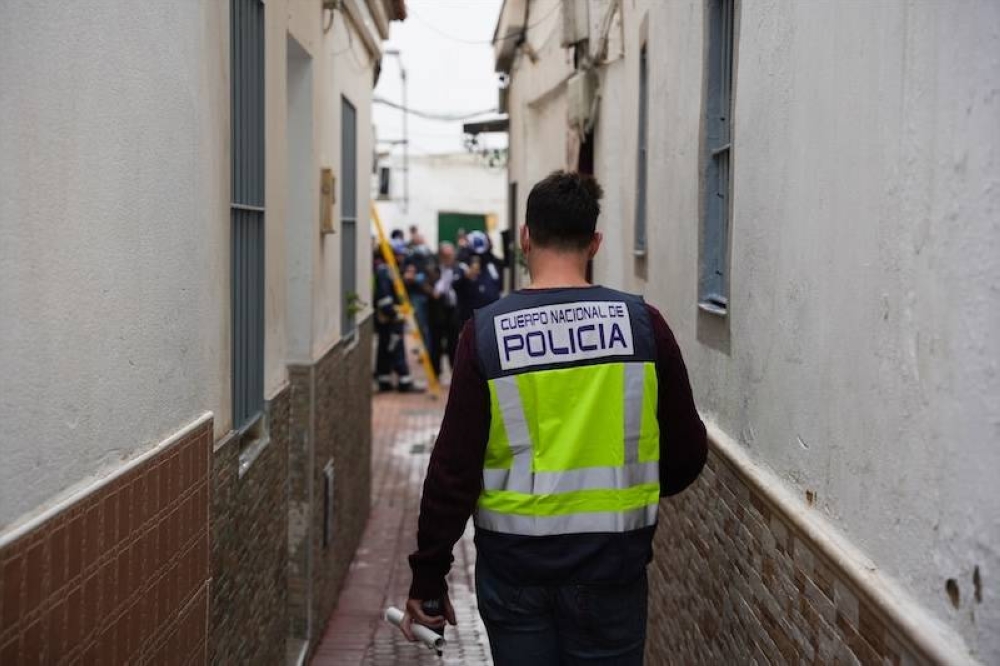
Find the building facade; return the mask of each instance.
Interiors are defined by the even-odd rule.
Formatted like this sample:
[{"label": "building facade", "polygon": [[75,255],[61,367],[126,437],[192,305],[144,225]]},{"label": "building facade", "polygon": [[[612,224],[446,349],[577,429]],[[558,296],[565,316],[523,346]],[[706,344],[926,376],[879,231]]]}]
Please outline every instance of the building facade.
[{"label": "building facade", "polygon": [[[138,660],[228,663],[301,663],[319,638],[361,534],[369,506],[371,308],[366,301],[370,252],[367,218],[372,152],[371,95],[389,22],[406,16],[402,0],[240,0],[143,5],[103,0],[56,7],[48,3],[12,3],[0,9],[0,311],[0,370],[7,379],[0,406],[5,463],[0,471],[0,663],[60,663],[92,658],[104,663]],[[61,182],[53,188],[44,178],[59,173]]]},{"label": "building facade", "polygon": [[[469,217],[470,226],[467,230],[478,228],[489,233],[498,252],[501,245],[500,231],[506,227],[506,176],[502,166],[491,165],[481,155],[468,152],[414,155],[405,160],[398,154],[388,154],[380,158],[379,167],[382,179],[374,194],[378,201],[380,215],[388,233],[392,228],[408,232],[410,226],[416,226],[431,247],[436,248],[442,240],[455,240],[449,236],[452,229],[451,218]],[[404,184],[409,169],[408,183]]]},{"label": "building facade", "polygon": [[1000,80],[1000,13],[995,3],[826,2],[723,0],[505,0],[495,35],[497,70],[506,74],[510,132],[509,179],[517,227],[531,185],[554,168],[593,172],[604,186],[604,245],[593,266],[596,281],[637,292],[662,309],[680,343],[711,438],[709,464],[700,481],[683,496],[662,502],[651,585],[648,655],[652,663],[883,663],[996,663],[1000,658],[1000,598],[988,572],[1000,569],[1000,495],[991,482],[998,458],[1000,323],[998,112]]}]

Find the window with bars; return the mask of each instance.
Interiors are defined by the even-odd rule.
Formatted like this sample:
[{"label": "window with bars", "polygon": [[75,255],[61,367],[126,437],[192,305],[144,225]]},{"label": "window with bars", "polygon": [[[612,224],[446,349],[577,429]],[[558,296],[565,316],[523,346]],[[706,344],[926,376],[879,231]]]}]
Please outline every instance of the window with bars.
[{"label": "window with bars", "polygon": [[699,306],[704,310],[716,314],[726,314],[728,307],[728,283],[730,216],[731,121],[734,47],[734,0],[710,0],[708,5],[709,43],[707,67],[705,146],[706,165],[702,226],[702,244],[700,262]]},{"label": "window with bars", "polygon": [[341,287],[342,335],[348,335],[354,330],[355,324],[354,308],[357,297],[357,196],[357,128],[356,109],[346,97],[342,97],[341,123]]},{"label": "window with bars", "polygon": [[232,400],[234,430],[245,430],[254,425],[263,412],[264,354],[264,291],[265,287],[264,216],[265,164],[264,157],[264,8],[261,0],[230,0],[231,60],[231,167],[232,173],[231,222]]},{"label": "window with bars", "polygon": [[647,248],[647,155],[648,133],[648,63],[647,46],[645,43],[640,50],[639,67],[639,116],[638,120],[637,169],[635,216],[634,254],[638,257],[645,256]]}]

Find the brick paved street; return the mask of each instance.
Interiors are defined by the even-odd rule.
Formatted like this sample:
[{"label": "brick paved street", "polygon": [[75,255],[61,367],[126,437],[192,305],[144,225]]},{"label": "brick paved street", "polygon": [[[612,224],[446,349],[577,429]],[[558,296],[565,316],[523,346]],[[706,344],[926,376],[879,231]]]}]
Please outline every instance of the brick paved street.
[{"label": "brick paved street", "polygon": [[404,395],[392,393],[375,396],[373,406],[373,482],[371,514],[363,539],[353,562],[338,605],[312,661],[315,666],[387,666],[397,664],[491,664],[485,631],[478,616],[473,587],[474,550],[471,525],[455,550],[455,562],[450,579],[451,597],[459,625],[446,629],[447,647],[441,659],[420,644],[408,643],[398,630],[381,620],[381,612],[387,605],[404,606],[409,580],[409,571],[405,556],[414,549],[420,491],[430,452],[443,413],[444,399],[434,401],[427,395]]}]

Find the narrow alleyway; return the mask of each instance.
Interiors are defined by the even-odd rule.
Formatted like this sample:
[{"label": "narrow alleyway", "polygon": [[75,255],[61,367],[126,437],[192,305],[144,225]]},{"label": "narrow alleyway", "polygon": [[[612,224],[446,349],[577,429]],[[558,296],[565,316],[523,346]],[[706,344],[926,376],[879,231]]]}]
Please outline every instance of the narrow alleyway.
[{"label": "narrow alleyway", "polygon": [[400,632],[380,619],[386,605],[404,606],[410,578],[405,556],[413,550],[422,480],[444,408],[444,399],[432,400],[428,395],[404,395],[392,393],[375,396],[373,406],[373,477],[371,514],[361,543],[354,559],[337,607],[312,661],[313,666],[386,666],[400,664],[491,664],[485,631],[478,616],[473,586],[474,550],[471,525],[455,549],[455,561],[450,579],[450,591],[459,626],[446,629],[447,647],[441,659],[421,645],[407,642]]}]

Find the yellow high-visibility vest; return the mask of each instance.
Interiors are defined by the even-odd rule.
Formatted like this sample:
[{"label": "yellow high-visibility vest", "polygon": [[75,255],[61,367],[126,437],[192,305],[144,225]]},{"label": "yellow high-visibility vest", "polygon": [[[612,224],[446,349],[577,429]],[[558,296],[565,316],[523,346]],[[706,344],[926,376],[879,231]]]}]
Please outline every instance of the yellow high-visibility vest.
[{"label": "yellow high-visibility vest", "polygon": [[659,495],[659,433],[654,340],[648,311],[641,298],[601,287],[574,289],[517,292],[475,313],[478,356],[490,389],[490,427],[483,472],[483,486],[474,519],[478,528],[504,533],[531,536],[604,532],[625,532],[655,525]]}]

